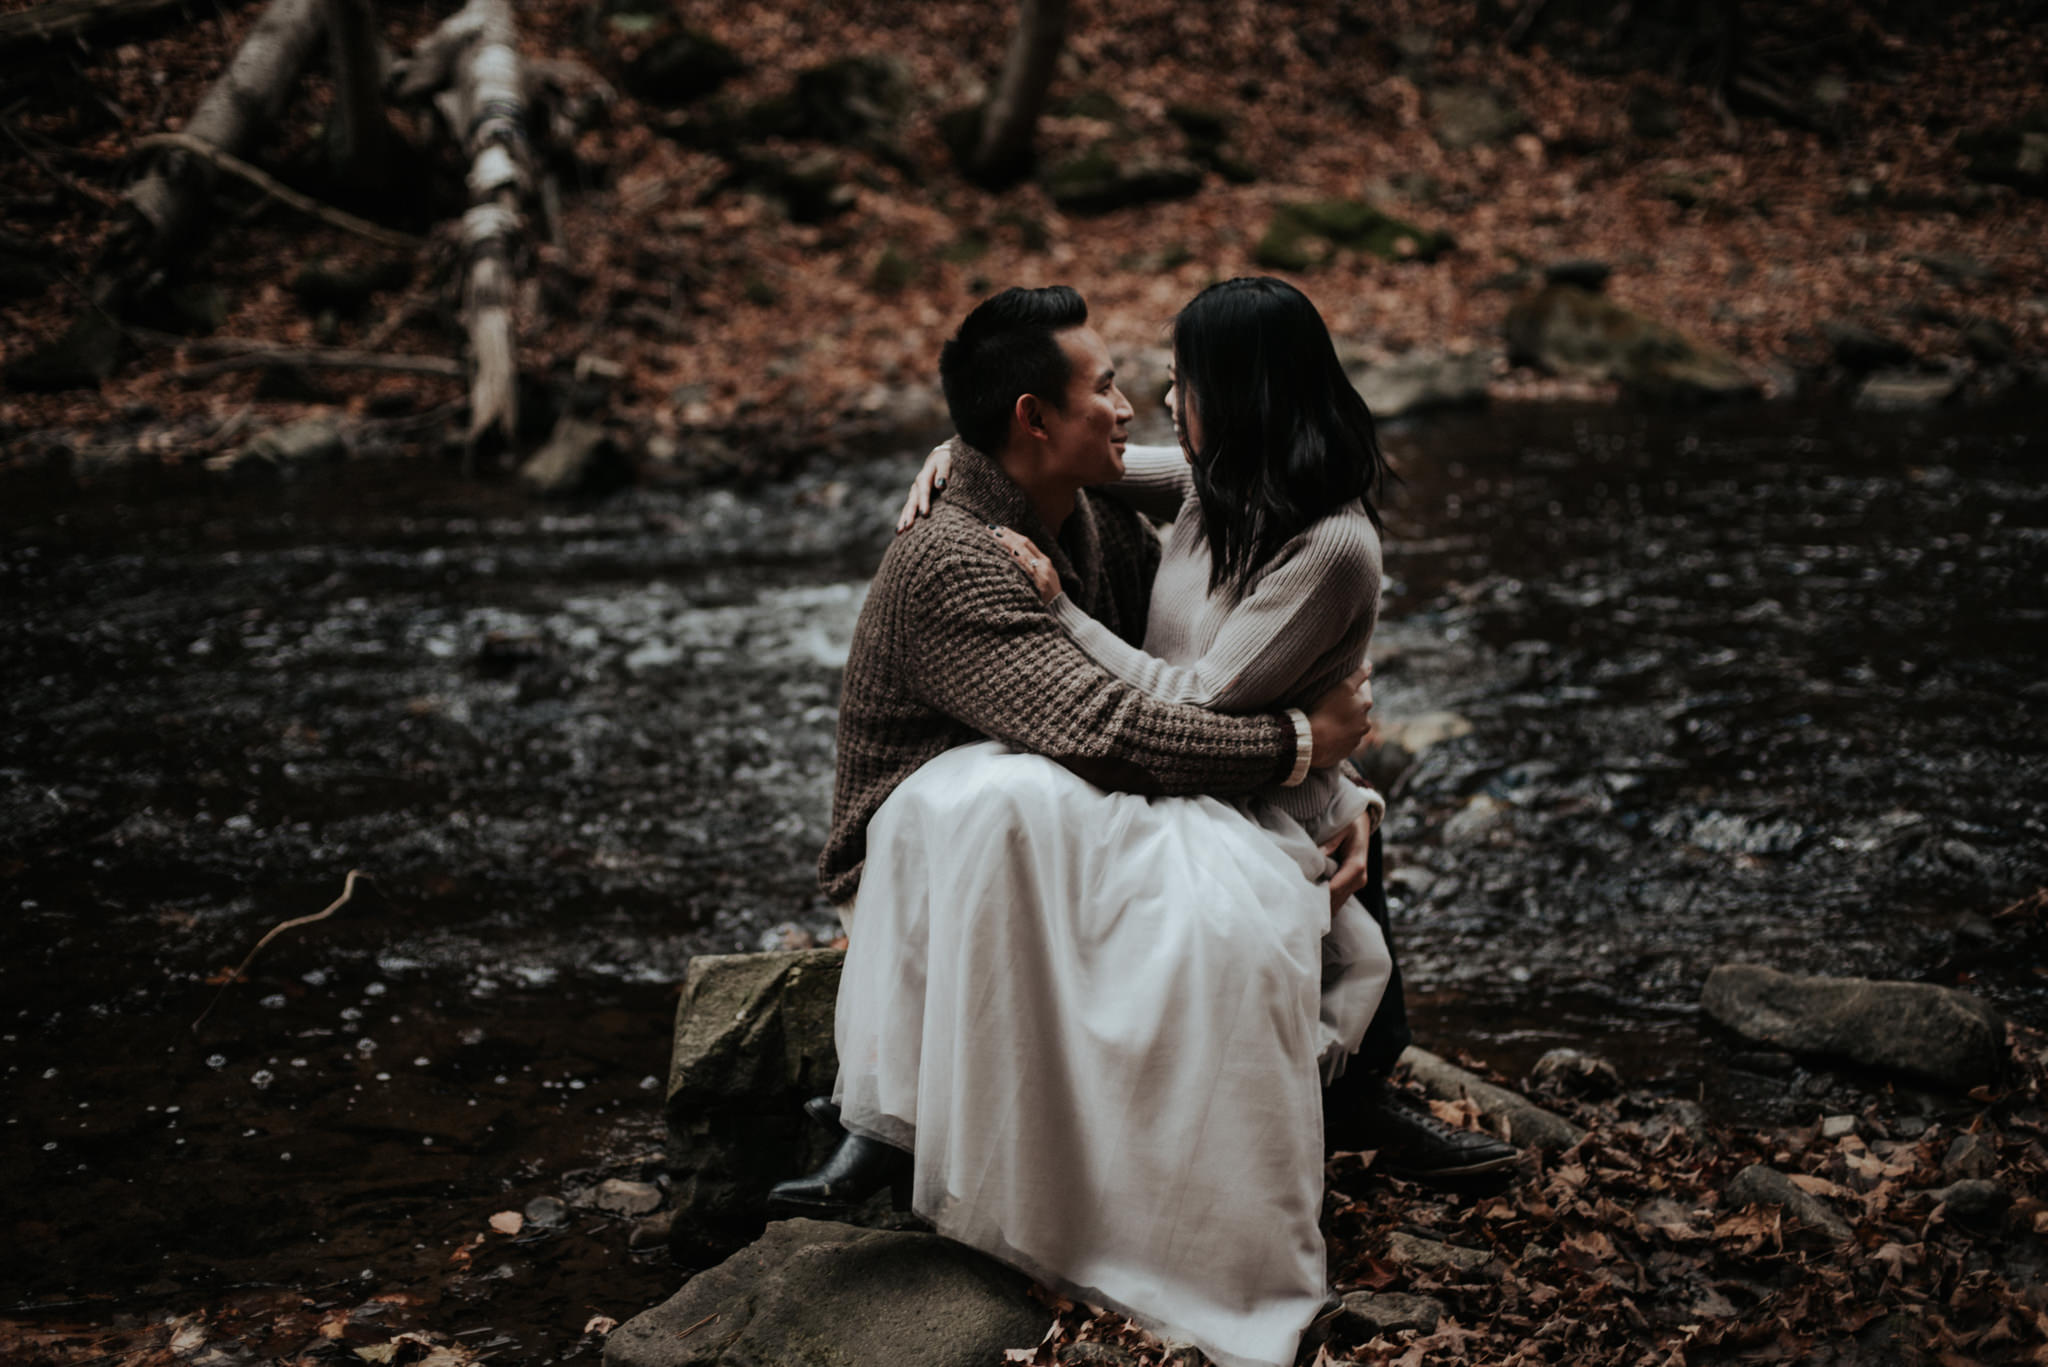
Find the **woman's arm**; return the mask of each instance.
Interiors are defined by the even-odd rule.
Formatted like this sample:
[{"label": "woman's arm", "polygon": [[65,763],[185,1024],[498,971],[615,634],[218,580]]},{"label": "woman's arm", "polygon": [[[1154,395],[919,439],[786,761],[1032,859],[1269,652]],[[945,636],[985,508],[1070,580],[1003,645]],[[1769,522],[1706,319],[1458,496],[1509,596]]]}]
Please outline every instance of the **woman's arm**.
[{"label": "woman's arm", "polygon": [[1054,615],[1085,651],[1113,674],[1159,700],[1226,710],[1256,710],[1293,695],[1350,638],[1363,645],[1377,611],[1380,575],[1377,537],[1363,516],[1329,518],[1301,535],[1233,607],[1211,647],[1197,660],[1187,665],[1172,665],[1124,642],[1062,594],[1050,602]]},{"label": "woman's arm", "polygon": [[1191,469],[1180,446],[1127,445],[1123,453],[1124,476],[1114,483],[1100,487],[1145,516],[1159,522],[1170,522],[1177,516],[1193,486]]}]

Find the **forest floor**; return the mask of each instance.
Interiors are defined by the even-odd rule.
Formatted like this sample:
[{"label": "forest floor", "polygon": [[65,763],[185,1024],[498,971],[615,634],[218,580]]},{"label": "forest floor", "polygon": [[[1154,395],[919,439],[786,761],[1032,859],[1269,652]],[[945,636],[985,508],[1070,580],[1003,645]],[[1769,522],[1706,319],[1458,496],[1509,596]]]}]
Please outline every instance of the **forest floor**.
[{"label": "forest floor", "polygon": [[[1548,262],[1589,257],[1608,263],[1616,301],[1728,350],[1773,395],[1827,376],[1834,353],[1822,324],[1853,321],[1911,352],[1911,366],[1974,372],[2048,355],[2048,200],[1971,178],[1973,140],[2041,105],[2048,26],[2020,11],[1783,5],[1753,23],[1748,50],[1785,106],[1718,112],[1700,74],[1712,37],[1643,23],[1618,38],[1553,5],[1527,45],[1511,47],[1488,7],[1424,0],[1376,4],[1077,5],[1039,141],[1043,168],[1106,155],[1123,166],[1207,163],[1191,196],[1095,213],[1063,212],[1039,180],[989,193],[951,170],[942,119],[981,98],[1001,61],[1008,15],[971,5],[677,3],[682,29],[554,0],[518,8],[530,57],[574,60],[573,129],[554,152],[562,209],[534,253],[519,329],[522,371],[558,394],[576,387],[632,451],[687,478],[764,472],[862,433],[944,427],[931,379],[940,342],[975,300],[1006,284],[1074,283],[1119,356],[1155,355],[1175,309],[1210,280],[1263,271],[1258,248],[1281,204],[1354,198],[1455,243],[1448,251],[1338,249],[1298,278],[1341,338],[1367,360],[1422,349],[1498,351],[1505,311]],[[177,374],[195,344],[163,329],[269,343],[459,356],[446,218],[459,208],[459,168],[416,109],[393,114],[428,178],[359,211],[434,237],[411,259],[228,185],[189,270],[183,315],[131,335],[132,355],[96,389],[0,394],[0,442],[50,452],[83,434],[117,432],[111,448],[186,461],[306,412],[403,419],[461,400],[453,380],[366,372]],[[76,317],[138,136],[177,128],[259,11],[242,5],[171,23],[132,41],[77,42],[22,70],[4,117],[0,242],[43,254],[0,309],[0,363],[20,361]],[[321,121],[333,92],[316,69],[256,160],[300,188],[321,191]],[[762,122],[759,111],[810,99],[797,73],[883,53],[891,75],[824,116]],[[678,33],[718,39],[737,69],[713,95],[681,101],[648,64]],[[1613,386],[1513,367],[1499,360],[1495,397],[1600,396]],[[400,0],[379,7],[393,51],[408,51],[440,12]],[[301,275],[312,264],[373,282],[338,309]]]}]

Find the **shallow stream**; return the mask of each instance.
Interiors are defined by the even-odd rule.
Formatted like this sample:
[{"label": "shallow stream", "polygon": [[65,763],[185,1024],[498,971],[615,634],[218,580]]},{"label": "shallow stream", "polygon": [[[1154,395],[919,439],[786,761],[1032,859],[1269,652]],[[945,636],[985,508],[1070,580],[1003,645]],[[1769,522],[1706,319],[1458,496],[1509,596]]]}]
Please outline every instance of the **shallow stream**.
[{"label": "shallow stream", "polygon": [[[549,507],[427,467],[327,468],[263,487],[180,473],[111,478],[83,491],[20,475],[0,488],[0,898],[0,1132],[3,1318],[107,1327],[205,1308],[271,1327],[246,1353],[292,1352],[294,1306],[348,1311],[347,1343],[421,1322],[507,1364],[596,1354],[590,1315],[628,1316],[674,1288],[665,1251],[626,1248],[627,1217],[590,1204],[602,1177],[657,1178],[669,1013],[688,958],[828,932],[811,869],[827,823],[838,666],[912,461],[906,455],[739,493],[641,490],[583,507]],[[1871,1086],[1738,1046],[1698,1016],[1698,985],[1719,960],[1967,985],[2031,1024],[2048,1024],[2048,954],[1992,918],[2048,880],[2048,449],[2025,411],[1896,418],[1766,408],[1683,416],[1527,407],[1392,430],[1387,443],[1408,478],[1392,507],[1386,621],[1375,646],[1381,714],[1456,713],[1472,730],[1427,751],[1399,784],[1389,829],[1398,929],[1422,1044],[1483,1059],[1513,1078],[1556,1044],[1603,1052],[1636,1085],[1775,1123],[1858,1102]],[[326,907],[353,868],[370,877],[332,918],[282,933],[194,1030],[220,975],[276,923]],[[492,1214],[563,1196],[566,1218],[476,1243]]]}]

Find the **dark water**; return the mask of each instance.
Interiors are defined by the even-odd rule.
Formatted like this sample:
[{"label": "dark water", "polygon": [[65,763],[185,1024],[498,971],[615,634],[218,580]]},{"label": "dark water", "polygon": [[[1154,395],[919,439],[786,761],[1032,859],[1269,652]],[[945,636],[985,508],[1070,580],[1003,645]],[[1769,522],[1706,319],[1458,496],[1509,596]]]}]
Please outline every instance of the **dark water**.
[{"label": "dark water", "polygon": [[[589,1315],[626,1316],[674,1288],[664,1253],[626,1248],[627,1219],[586,1203],[601,1177],[657,1177],[668,1018],[687,958],[828,924],[810,874],[826,821],[838,665],[910,460],[867,463],[740,495],[644,491],[565,511],[423,468],[322,472],[270,489],[170,477],[58,496],[26,478],[2,487],[0,769],[0,1054],[6,1083],[1,1314],[90,1324],[280,1297],[426,1323],[508,1363],[595,1354]],[[1390,826],[1401,940],[1424,1044],[1480,1055],[1514,1076],[1555,1043],[1604,1051],[1639,1085],[1793,1118],[1852,1085],[1744,1054],[1696,1017],[1697,987],[1717,960],[1967,984],[2027,1021],[2048,1024],[2048,950],[1992,918],[2048,880],[2048,463],[2030,411],[1902,419],[1764,410],[1682,417],[1513,409],[1389,434],[1408,481],[1393,514],[1387,623],[1375,647],[1381,713],[1457,712],[1472,731],[1427,752],[1401,784]],[[216,975],[278,921],[325,907],[353,867],[372,877],[332,919],[282,934],[195,1033]],[[468,1246],[493,1214],[551,1194],[569,1199],[566,1223]]]}]

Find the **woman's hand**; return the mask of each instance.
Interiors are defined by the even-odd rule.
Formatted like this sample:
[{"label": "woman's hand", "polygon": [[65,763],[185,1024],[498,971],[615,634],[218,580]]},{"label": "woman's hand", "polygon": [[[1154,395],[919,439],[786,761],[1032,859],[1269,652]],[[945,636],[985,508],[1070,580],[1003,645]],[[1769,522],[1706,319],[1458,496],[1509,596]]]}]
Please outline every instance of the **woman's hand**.
[{"label": "woman's hand", "polygon": [[1373,703],[1371,687],[1372,666],[1369,661],[1320,698],[1308,715],[1312,739],[1311,767],[1327,768],[1340,762],[1354,753],[1370,733],[1372,726],[1370,714]]},{"label": "woman's hand", "polygon": [[1362,813],[1351,823],[1321,846],[1322,852],[1338,861],[1338,868],[1328,881],[1333,915],[1345,901],[1363,888],[1367,878],[1370,842],[1381,809],[1376,806]]},{"label": "woman's hand", "polygon": [[1003,547],[1029,576],[1042,601],[1049,604],[1061,594],[1062,588],[1058,573],[1047,556],[1042,553],[1032,541],[1012,529],[992,525],[989,529]]},{"label": "woman's hand", "polygon": [[931,451],[913,482],[895,525],[895,531],[899,535],[910,528],[918,518],[929,515],[932,497],[946,487],[952,461],[950,443],[942,443]]}]

